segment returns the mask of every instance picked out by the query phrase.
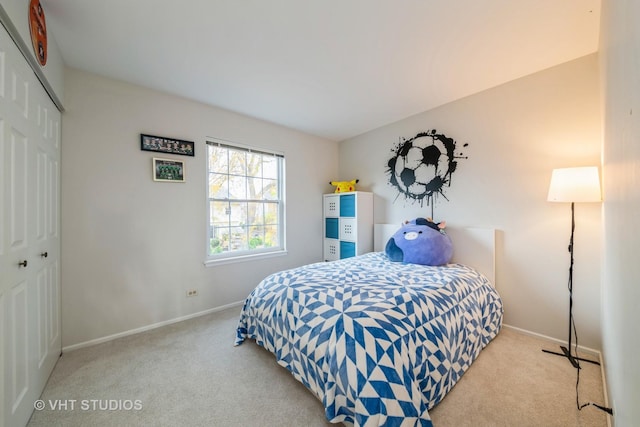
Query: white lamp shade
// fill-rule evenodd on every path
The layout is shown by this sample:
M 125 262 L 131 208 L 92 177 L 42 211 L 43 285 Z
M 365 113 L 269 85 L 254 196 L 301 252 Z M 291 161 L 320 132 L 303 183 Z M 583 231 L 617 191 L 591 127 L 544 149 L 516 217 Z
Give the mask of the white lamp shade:
M 597 202 L 601 201 L 601 197 L 600 184 L 597 167 L 594 166 L 590 167 L 580 167 L 553 169 L 547 200 L 553 202 Z

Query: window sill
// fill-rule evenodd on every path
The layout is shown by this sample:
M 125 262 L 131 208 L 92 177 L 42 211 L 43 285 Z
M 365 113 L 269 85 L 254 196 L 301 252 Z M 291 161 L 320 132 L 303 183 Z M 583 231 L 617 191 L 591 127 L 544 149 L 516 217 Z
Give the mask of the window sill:
M 252 254 L 236 256 L 232 256 L 223 258 L 215 259 L 209 259 L 204 262 L 205 267 L 212 267 L 220 265 L 236 263 L 251 261 L 276 257 L 287 255 L 289 253 L 285 250 L 279 250 L 281 251 L 268 252 L 256 254 Z

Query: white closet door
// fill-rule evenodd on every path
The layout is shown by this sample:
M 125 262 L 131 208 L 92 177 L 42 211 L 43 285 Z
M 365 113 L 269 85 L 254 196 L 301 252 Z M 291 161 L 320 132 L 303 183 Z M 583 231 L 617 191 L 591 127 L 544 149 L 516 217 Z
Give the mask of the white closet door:
M 1 382 L 0 395 L 0 426 L 24 426 L 32 413 L 34 400 L 38 399 L 61 352 L 59 266 L 59 184 L 60 114 L 3 27 L 0 27 L 0 199 L 2 203 L 0 211 L 0 349 Z

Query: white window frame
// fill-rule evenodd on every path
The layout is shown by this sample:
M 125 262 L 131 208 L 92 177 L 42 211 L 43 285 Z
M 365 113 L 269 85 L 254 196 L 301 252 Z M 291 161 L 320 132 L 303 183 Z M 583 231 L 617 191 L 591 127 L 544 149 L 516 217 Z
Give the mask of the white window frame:
M 286 255 L 285 204 L 285 157 L 283 153 L 256 147 L 248 146 L 216 138 L 208 137 L 206 141 L 206 153 L 205 157 L 206 165 L 206 230 L 205 265 L 208 266 L 252 260 L 282 255 Z M 210 154 L 211 147 L 217 147 L 254 154 L 272 156 L 278 158 L 277 185 L 277 196 L 275 200 L 262 198 L 255 200 L 246 198 L 238 199 L 226 197 L 212 197 L 210 182 Z M 232 203 L 262 203 L 267 204 L 276 203 L 278 207 L 278 245 L 273 247 L 238 250 L 230 250 L 219 253 L 211 253 L 211 240 L 215 232 L 211 217 L 211 207 L 213 201 Z M 228 171 L 229 177 L 234 176 L 238 178 L 250 179 L 251 175 L 235 175 Z M 230 218 L 228 227 L 238 227 L 249 228 L 246 224 L 233 226 Z

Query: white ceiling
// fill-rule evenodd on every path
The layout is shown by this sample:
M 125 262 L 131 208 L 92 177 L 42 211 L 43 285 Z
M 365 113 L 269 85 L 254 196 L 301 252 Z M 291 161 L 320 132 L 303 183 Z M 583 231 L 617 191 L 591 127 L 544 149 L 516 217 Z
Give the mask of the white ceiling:
M 317 135 L 339 141 L 515 79 L 597 51 L 601 0 L 158 0 L 41 0 L 46 12 L 47 28 L 55 39 L 68 66 L 182 96 Z

